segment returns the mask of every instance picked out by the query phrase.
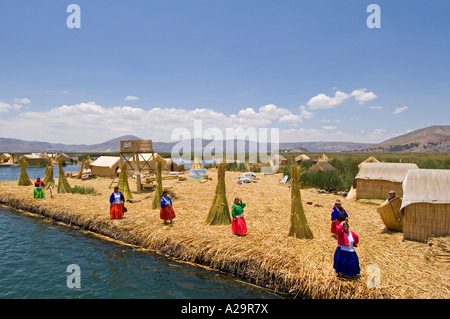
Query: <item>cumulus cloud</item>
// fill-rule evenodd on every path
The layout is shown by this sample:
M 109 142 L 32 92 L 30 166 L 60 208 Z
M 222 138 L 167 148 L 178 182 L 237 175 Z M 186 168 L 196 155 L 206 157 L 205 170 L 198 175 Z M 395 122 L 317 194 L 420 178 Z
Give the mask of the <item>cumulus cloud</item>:
M 407 108 L 408 110 L 408 106 L 402 106 L 404 107 L 399 107 L 395 109 L 393 113 L 396 114 L 398 114 L 406 110 Z
M 349 98 L 351 96 L 350 95 L 340 91 L 336 91 L 335 95 L 334 97 L 330 97 L 322 93 L 317 95 L 312 98 L 306 103 L 310 108 L 311 109 L 326 109 L 331 108 L 340 104 L 345 100 Z
M 365 88 L 361 88 L 363 89 L 358 89 L 353 91 L 351 94 L 351 96 L 355 98 L 355 100 L 359 102 L 359 104 L 362 104 L 368 101 L 370 101 L 378 97 L 372 92 L 365 92 L 368 90 Z
M 23 104 L 30 104 L 31 102 L 31 100 L 27 98 L 14 98 L 14 103 Z
M 132 101 L 139 100 L 139 97 L 134 96 L 130 95 L 128 96 L 126 96 L 124 100 L 128 101 Z
M 267 104 L 256 109 L 250 108 L 243 109 L 234 114 L 228 115 L 221 112 L 206 108 L 199 108 L 191 110 L 179 108 L 160 108 L 144 109 L 139 107 L 125 106 L 106 107 L 90 101 L 71 105 L 64 105 L 45 111 L 28 111 L 20 113 L 18 117 L 8 120 L 0 121 L 0 136 L 6 135 L 9 130 L 18 127 L 22 128 L 15 137 L 28 140 L 32 139 L 52 142 L 92 144 L 103 142 L 109 139 L 128 134 L 159 141 L 170 141 L 172 132 L 178 128 L 185 128 L 192 131 L 194 126 L 194 121 L 202 120 L 202 129 L 217 128 L 224 132 L 228 128 L 267 128 L 286 123 L 292 125 L 303 122 L 303 117 L 309 117 L 313 114 L 301 108 L 303 112 L 292 112 L 285 108 L 279 107 L 273 104 Z M 0 111 L 8 111 L 14 107 L 0 101 Z M 42 122 L 46 122 L 46 130 L 39 129 Z

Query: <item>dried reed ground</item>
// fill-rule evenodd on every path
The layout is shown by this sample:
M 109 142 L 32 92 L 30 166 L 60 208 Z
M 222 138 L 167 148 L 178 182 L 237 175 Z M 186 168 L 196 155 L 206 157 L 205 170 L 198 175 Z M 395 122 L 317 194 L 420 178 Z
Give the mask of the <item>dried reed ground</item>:
M 49 217 L 146 249 L 155 250 L 173 258 L 199 264 L 229 273 L 249 282 L 281 292 L 290 292 L 297 297 L 322 298 L 450 298 L 450 281 L 449 237 L 431 239 L 428 244 L 403 240 L 403 234 L 386 231 L 376 209 L 382 200 L 363 200 L 355 201 L 342 199 L 344 208 L 349 212 L 350 228 L 360 236 L 360 243 L 356 249 L 360 260 L 361 277 L 351 280 L 337 277 L 333 269 L 333 256 L 337 243 L 330 233 L 330 212 L 337 195 L 319 194 L 313 189 L 301 190 L 302 201 L 307 219 L 314 236 L 312 240 L 298 239 L 287 236 L 290 224 L 290 191 L 288 186 L 279 182 L 282 174 L 268 175 L 256 174 L 259 180 L 250 184 L 237 185 L 238 172 L 226 172 L 227 199 L 230 205 L 235 197 L 241 197 L 246 204 L 245 216 L 249 233 L 244 237 L 237 237 L 231 234 L 231 226 L 211 226 L 206 224 L 205 220 L 213 200 L 217 179 L 216 169 L 209 169 L 208 176 L 213 179 L 201 184 L 198 180 L 171 181 L 163 182 L 164 186 L 172 185 L 177 198 L 173 202 L 177 216 L 172 227 L 163 225 L 157 210 L 151 210 L 153 193 L 136 194 L 136 181 L 130 178 L 129 183 L 134 198 L 142 201 L 126 204 L 128 211 L 123 220 L 109 220 L 109 200 L 111 179 L 105 178 L 84 181 L 68 178 L 71 186 L 93 186 L 99 195 L 55 194 L 50 199 L 50 190 L 45 191 L 47 198 L 38 201 L 32 198 L 33 186 L 18 186 L 16 182 L 0 182 L 0 203 Z M 378 265 L 381 275 L 379 288 L 372 288 L 376 282 L 370 265 Z M 367 283 L 373 284 L 371 289 Z

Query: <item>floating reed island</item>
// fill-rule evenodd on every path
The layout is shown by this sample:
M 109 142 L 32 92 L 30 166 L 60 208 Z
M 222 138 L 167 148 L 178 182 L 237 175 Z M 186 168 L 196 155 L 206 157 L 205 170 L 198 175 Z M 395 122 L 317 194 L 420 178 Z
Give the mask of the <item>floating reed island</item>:
M 111 220 L 109 213 L 109 197 L 112 191 L 110 178 L 98 178 L 90 180 L 67 179 L 72 186 L 94 187 L 96 195 L 57 193 L 53 187 L 53 194 L 47 189 L 45 199 L 33 199 L 33 186 L 19 186 L 17 182 L 0 182 L 0 203 L 18 209 L 30 212 L 96 233 L 133 246 L 137 249 L 155 251 L 173 259 L 234 275 L 241 280 L 296 298 L 392 298 L 397 299 L 450 298 L 450 237 L 431 238 L 426 242 L 403 240 L 403 233 L 387 230 L 377 210 L 383 200 L 352 200 L 341 198 L 342 204 L 349 214 L 350 229 L 359 235 L 360 242 L 356 250 L 360 261 L 361 273 L 357 278 L 342 278 L 337 276 L 333 268 L 333 256 L 338 241 L 330 234 L 330 215 L 337 195 L 320 193 L 313 189 L 301 189 L 301 200 L 309 228 L 313 235 L 312 239 L 301 239 L 289 235 L 291 223 L 291 191 L 289 184 L 279 183 L 283 176 L 279 174 L 270 175 L 256 174 L 257 178 L 253 183 L 237 184 L 240 172 L 225 172 L 225 184 L 227 201 L 230 208 L 234 198 L 239 197 L 246 203 L 245 212 L 248 235 L 239 237 L 232 234 L 230 225 L 211 225 L 206 221 L 215 196 L 218 178 L 217 169 L 208 169 L 208 180 L 202 182 L 192 179 L 166 181 L 171 192 L 176 216 L 172 226 L 165 226 L 160 218 L 159 209 L 152 209 L 154 192 L 137 193 L 135 180 L 128 181 L 134 202 L 126 202 L 127 211 L 124 219 Z

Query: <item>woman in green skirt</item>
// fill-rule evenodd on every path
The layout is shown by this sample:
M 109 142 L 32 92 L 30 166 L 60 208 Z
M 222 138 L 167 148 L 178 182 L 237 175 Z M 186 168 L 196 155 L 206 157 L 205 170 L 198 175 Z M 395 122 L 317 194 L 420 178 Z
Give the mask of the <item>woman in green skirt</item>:
M 44 182 L 38 177 L 35 182 L 34 193 L 34 198 L 45 198 L 44 186 L 45 186 Z

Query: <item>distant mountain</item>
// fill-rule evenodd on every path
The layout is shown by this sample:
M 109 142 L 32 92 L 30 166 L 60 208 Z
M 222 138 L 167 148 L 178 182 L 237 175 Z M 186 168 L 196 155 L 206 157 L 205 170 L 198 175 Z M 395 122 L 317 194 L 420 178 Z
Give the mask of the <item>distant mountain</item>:
M 312 152 L 322 152 L 326 153 L 337 152 L 439 152 L 450 152 L 450 126 L 432 126 L 408 133 L 391 139 L 379 144 L 342 142 L 309 142 L 279 143 L 279 152 L 299 152 L 303 153 Z M 20 153 L 43 152 L 52 153 L 56 152 L 73 153 L 114 153 L 120 151 L 120 141 L 125 140 L 142 139 L 132 135 L 125 135 L 102 143 L 90 145 L 82 144 L 77 144 L 69 145 L 58 143 L 53 143 L 6 138 L 0 138 L 0 153 Z M 247 141 L 228 140 L 224 142 L 224 146 L 233 147 L 234 152 L 243 152 L 256 147 Z M 174 146 L 180 147 L 180 142 L 153 142 L 153 148 L 155 152 L 163 153 L 172 152 Z M 191 151 L 200 151 L 206 147 L 212 148 L 214 145 L 211 140 L 191 140 Z M 267 152 L 271 151 L 269 144 Z M 262 145 L 257 145 L 257 150 Z
M 371 152 L 450 152 L 450 126 L 432 126 L 420 129 L 396 137 L 383 142 L 382 143 L 365 148 L 364 151 Z

